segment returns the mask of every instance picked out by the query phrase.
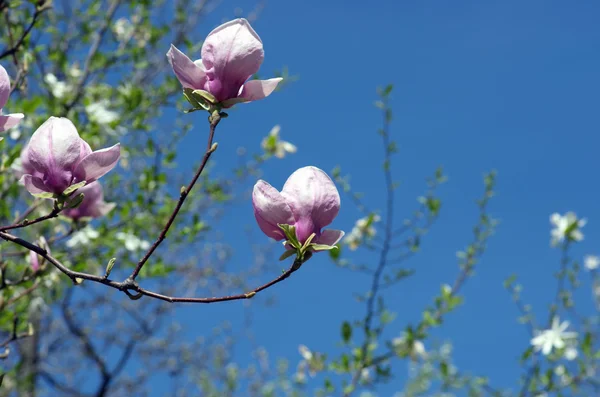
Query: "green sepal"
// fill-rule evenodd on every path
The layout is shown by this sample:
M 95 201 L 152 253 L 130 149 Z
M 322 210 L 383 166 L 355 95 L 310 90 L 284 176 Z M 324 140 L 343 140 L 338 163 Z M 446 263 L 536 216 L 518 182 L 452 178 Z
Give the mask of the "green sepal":
M 296 236 L 295 226 L 284 224 L 278 224 L 278 226 L 284 233 L 286 237 L 287 243 L 291 244 L 290 245 L 298 250 L 300 250 L 302 247 Z
M 66 206 L 67 208 L 71 208 L 72 209 L 76 208 L 81 204 L 84 199 L 85 195 L 82 193 L 81 193 L 67 203 Z
M 282 261 L 298 253 L 297 252 L 296 250 L 287 250 L 280 256 L 279 260 Z
M 334 245 L 333 246 L 322 244 L 311 244 L 310 247 L 314 251 L 325 251 L 334 249 L 338 249 L 338 247 Z
M 87 182 L 85 181 L 83 181 L 76 184 L 70 186 L 64 190 L 62 194 L 63 196 L 67 196 L 74 192 L 76 190 L 85 186 Z
M 47 199 L 56 198 L 56 197 L 54 193 L 46 192 L 42 192 L 44 193 L 36 193 L 34 194 L 32 193 L 33 196 L 37 198 Z

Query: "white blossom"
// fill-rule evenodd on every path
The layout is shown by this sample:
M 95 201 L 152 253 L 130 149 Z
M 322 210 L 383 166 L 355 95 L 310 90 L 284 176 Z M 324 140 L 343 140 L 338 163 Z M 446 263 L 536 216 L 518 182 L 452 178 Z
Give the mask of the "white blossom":
M 49 73 L 44 76 L 44 80 L 48 85 L 53 96 L 59 99 L 64 97 L 72 88 L 67 83 L 63 81 L 59 81 L 55 75 L 51 73 Z
M 66 242 L 66 246 L 70 248 L 77 246 L 83 245 L 84 246 L 89 244 L 93 240 L 99 237 L 99 233 L 89 225 L 73 234 L 73 236 Z
M 588 270 L 592 270 L 597 269 L 600 265 L 600 257 L 593 255 L 589 255 L 584 257 L 584 265 Z
M 109 100 L 101 100 L 103 101 L 96 102 L 86 106 L 85 109 L 89 116 L 91 120 L 99 124 L 104 125 L 110 124 L 119 119 L 119 114 L 116 112 L 108 109 L 109 104 Z
M 352 250 L 356 250 L 360 245 L 363 240 L 373 238 L 376 234 L 376 230 L 372 223 L 380 221 L 380 215 L 371 215 L 357 220 L 352 230 L 344 239 L 344 243 Z
M 551 231 L 551 245 L 555 246 L 564 241 L 565 239 L 577 242 L 583 240 L 584 236 L 580 229 L 587 223 L 587 219 L 578 219 L 574 212 L 567 212 L 564 216 L 554 212 L 550 217 L 550 222 L 554 227 Z
M 569 325 L 569 321 L 560 322 L 558 317 L 554 317 L 552 321 L 551 328 L 541 331 L 535 331 L 535 337 L 531 339 L 531 343 L 535 351 L 541 351 L 545 355 L 549 355 L 553 348 L 560 349 L 565 348 L 565 340 L 576 338 L 577 334 L 576 332 L 565 332 Z
M 313 354 L 312 353 L 307 346 L 303 345 L 299 345 L 298 350 L 300 354 L 303 358 L 304 360 L 309 361 L 313 358 Z
M 367 383 L 371 381 L 371 372 L 370 368 L 363 368 L 361 371 L 360 375 L 360 379 L 363 383 Z
M 134 27 L 132 23 L 126 18 L 120 18 L 116 20 L 113 26 L 113 31 L 118 41 L 123 42 L 127 41 L 133 36 L 134 32 Z
M 276 157 L 281 159 L 285 157 L 287 153 L 294 154 L 297 150 L 296 146 L 286 141 L 281 140 L 279 136 L 280 131 L 281 127 L 279 125 L 275 125 L 271 130 L 268 136 L 263 139 L 261 146 L 268 154 L 272 154 Z
M 124 246 L 126 250 L 133 252 L 140 250 L 146 250 L 150 248 L 150 243 L 147 241 L 141 239 L 134 235 L 129 233 L 120 232 L 116 234 L 116 238 L 124 243 Z
M 570 346 L 566 348 L 564 352 L 564 356 L 567 360 L 571 361 L 576 359 L 578 356 L 578 351 L 575 347 L 571 346 Z

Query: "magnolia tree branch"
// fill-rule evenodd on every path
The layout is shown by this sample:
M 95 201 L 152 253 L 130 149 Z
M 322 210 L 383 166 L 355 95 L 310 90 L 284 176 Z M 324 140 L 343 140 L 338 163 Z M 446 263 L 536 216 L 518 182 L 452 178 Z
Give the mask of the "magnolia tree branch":
M 215 130 L 223 115 L 215 111 L 209 116 L 210 129 L 207 144 L 207 148 L 202 161 L 196 173 L 187 187 L 181 190 L 180 196 L 176 206 L 157 239 L 139 262 L 129 278 L 135 280 L 142 268 L 154 252 L 166 237 L 168 231 L 174 221 L 184 202 L 202 173 L 212 154 L 217 148 L 217 143 L 213 143 Z
M 25 40 L 35 25 L 42 13 L 51 7 L 51 1 L 47 1 L 49 2 L 44 2 L 40 5 L 36 6 L 35 11 L 28 26 L 24 29 L 21 35 L 17 41 L 11 45 L 11 47 L 4 50 L 0 55 L 0 59 L 12 55 L 14 56 L 23 44 Z
M 310 252 L 305 253 L 303 258 L 297 258 L 289 269 L 273 280 L 246 293 L 217 297 L 194 298 L 186 297 L 176 297 L 164 295 L 148 290 L 144 289 L 135 281 L 129 277 L 121 282 L 116 281 L 108 278 L 107 275 L 101 276 L 71 270 L 51 255 L 44 249 L 23 239 L 8 233 L 0 231 L 0 238 L 19 245 L 36 253 L 45 259 L 60 271 L 66 275 L 77 285 L 86 280 L 98 283 L 120 290 L 134 300 L 146 296 L 173 303 L 175 302 L 196 303 L 213 303 L 227 301 L 249 299 L 258 293 L 286 279 L 293 273 L 299 269 L 303 263 L 312 257 Z

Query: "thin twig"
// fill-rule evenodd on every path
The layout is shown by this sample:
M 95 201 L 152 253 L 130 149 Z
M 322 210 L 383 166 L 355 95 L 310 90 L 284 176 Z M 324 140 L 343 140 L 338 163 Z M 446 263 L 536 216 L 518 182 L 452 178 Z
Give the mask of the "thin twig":
M 293 273 L 299 269 L 303 263 L 307 261 L 311 256 L 310 252 L 305 254 L 303 259 L 296 259 L 289 269 L 273 280 L 246 293 L 219 297 L 194 298 L 182 297 L 174 297 L 161 294 L 141 288 L 134 280 L 128 278 L 122 282 L 118 282 L 105 277 L 71 270 L 51 255 L 44 249 L 23 239 L 5 232 L 0 231 L 0 238 L 19 245 L 36 253 L 45 259 L 59 270 L 70 278 L 75 284 L 79 284 L 82 280 L 86 280 L 102 284 L 122 291 L 132 299 L 135 300 L 145 296 L 173 303 L 175 302 L 196 303 L 213 303 L 227 301 L 251 299 L 258 293 L 277 284 L 286 279 Z
M 212 154 L 216 149 L 216 144 L 213 144 L 215 130 L 221 119 L 221 115 L 217 112 L 215 112 L 209 117 L 210 129 L 207 144 L 207 148 L 202 161 L 196 173 L 187 187 L 181 191 L 178 202 L 170 217 L 156 240 L 143 257 L 138 263 L 136 267 L 130 276 L 131 280 L 135 280 L 144 265 L 150 257 L 166 237 L 168 231 L 174 221 L 184 202 L 202 173 Z
M 37 6 L 31 20 L 29 25 L 26 27 L 21 36 L 14 45 L 10 46 L 12 47 L 0 53 L 0 59 L 1 59 L 7 56 L 16 54 L 16 53 L 22 45 L 43 12 L 51 7 L 51 2 L 48 2 L 41 5 L 42 6 Z

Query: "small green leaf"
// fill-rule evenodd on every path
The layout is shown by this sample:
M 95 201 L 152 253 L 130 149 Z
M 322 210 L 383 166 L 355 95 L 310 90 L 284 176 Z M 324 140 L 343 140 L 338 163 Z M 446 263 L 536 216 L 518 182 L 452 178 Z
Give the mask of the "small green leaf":
M 342 325 L 341 332 L 342 338 L 345 343 L 349 343 L 350 340 L 352 335 L 352 327 L 349 322 L 345 321 Z

